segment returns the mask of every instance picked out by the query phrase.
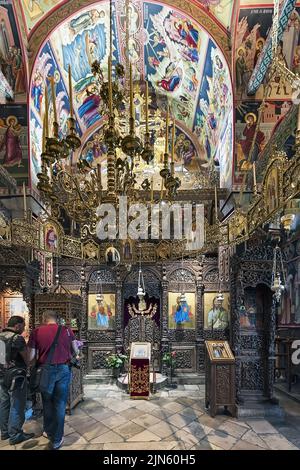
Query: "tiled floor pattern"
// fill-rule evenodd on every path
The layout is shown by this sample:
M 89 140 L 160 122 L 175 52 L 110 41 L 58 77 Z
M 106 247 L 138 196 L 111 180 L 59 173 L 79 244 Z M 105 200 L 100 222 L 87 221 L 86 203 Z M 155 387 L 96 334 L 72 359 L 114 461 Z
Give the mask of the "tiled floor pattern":
M 112 385 L 85 385 L 85 400 L 74 409 L 72 415 L 66 417 L 64 446 L 60 450 L 140 450 L 169 450 L 173 449 L 192 450 L 233 450 L 300 449 L 300 405 L 292 400 L 281 397 L 286 413 L 286 422 L 277 425 L 263 419 L 256 419 L 241 421 L 221 414 L 212 419 L 204 408 L 204 386 L 192 385 L 180 386 L 177 390 L 161 391 L 151 397 L 150 401 L 140 400 L 131 400 L 128 395 Z M 36 431 L 36 438 L 16 446 L 10 446 L 7 441 L 0 441 L 0 450 L 22 449 L 45 450 L 49 448 L 49 441 L 41 435 L 41 422 L 31 420 L 25 424 L 25 431 Z

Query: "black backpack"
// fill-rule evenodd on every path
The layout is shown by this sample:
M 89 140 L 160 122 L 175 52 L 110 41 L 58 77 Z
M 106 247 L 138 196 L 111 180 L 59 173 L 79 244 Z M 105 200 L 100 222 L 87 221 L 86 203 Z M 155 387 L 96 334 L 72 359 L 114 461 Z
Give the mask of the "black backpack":
M 12 356 L 13 342 L 15 337 L 19 333 L 13 333 L 10 331 L 7 331 L 0 333 L 0 376 L 3 380 L 3 383 L 8 390 L 12 391 L 18 388 L 23 388 L 25 384 L 26 380 L 26 368 L 16 366 L 14 360 Z

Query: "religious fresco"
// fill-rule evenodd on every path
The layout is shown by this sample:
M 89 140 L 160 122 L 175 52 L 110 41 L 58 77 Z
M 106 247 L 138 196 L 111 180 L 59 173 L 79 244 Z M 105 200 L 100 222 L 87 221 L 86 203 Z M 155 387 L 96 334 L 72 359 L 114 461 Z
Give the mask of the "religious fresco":
M 230 77 L 227 67 L 219 51 L 210 39 L 209 39 L 205 64 L 195 119 L 195 133 L 198 137 L 201 145 L 204 150 L 204 155 L 208 161 L 212 159 L 222 168 L 226 167 L 226 172 L 221 177 L 223 186 L 231 186 L 231 164 L 229 168 L 233 147 L 232 138 L 231 140 L 233 126 L 232 111 L 232 95 Z
M 7 3 L 7 4 L 0 3 L 0 70 L 14 93 L 14 102 L 26 102 L 26 69 L 22 52 L 12 5 Z
M 22 185 L 25 180 L 27 183 L 28 173 L 28 169 L 27 148 L 28 144 L 27 131 L 27 109 L 26 105 L 18 104 L 0 105 L 0 163 L 16 180 L 18 185 Z
M 180 292 L 168 292 L 168 303 L 169 329 L 183 328 L 184 329 L 195 329 L 196 305 L 196 300 L 195 293 L 185 293 L 185 302 L 180 301 L 182 293 Z
M 92 330 L 96 330 L 115 329 L 115 294 L 110 293 L 102 294 L 104 300 L 98 303 L 96 299 L 96 294 L 88 294 L 88 329 Z
M 224 300 L 218 300 L 218 292 L 204 292 L 204 328 L 213 329 L 222 329 L 226 328 L 229 324 L 230 298 L 229 293 L 223 293 Z
M 292 104 L 290 101 L 275 101 L 267 100 L 262 115 L 259 129 L 256 131 L 257 122 L 259 114 L 259 109 L 262 103 L 259 101 L 244 101 L 237 104 L 236 113 L 236 152 L 234 161 L 235 179 L 235 183 L 240 182 L 245 171 L 251 170 L 253 162 L 258 160 L 260 152 L 263 150 L 276 128 L 290 109 Z M 254 136 L 255 140 L 253 145 Z
M 21 0 L 20 3 L 22 7 L 27 29 L 29 32 L 46 14 L 56 6 L 64 2 L 61 0 Z
M 175 119 L 191 132 L 195 131 L 199 145 L 197 150 L 186 133 L 177 126 L 176 133 L 176 148 L 175 171 L 180 173 L 182 184 L 181 189 L 197 188 L 199 184 L 196 176 L 199 171 L 199 164 L 208 165 L 212 158 L 225 172 L 222 176 L 222 185 L 230 186 L 232 171 L 232 91 L 229 71 L 224 57 L 205 31 L 196 23 L 181 13 L 170 8 L 156 3 L 142 2 L 131 2 L 129 27 L 130 39 L 129 49 L 134 69 L 135 80 L 147 78 L 151 95 L 154 89 L 156 95 L 151 105 L 160 115 L 161 123 L 165 122 L 166 96 L 170 106 L 171 117 Z M 54 77 L 58 96 L 58 113 L 64 112 L 62 119 L 65 123 L 69 110 L 68 98 L 65 86 L 68 82 L 68 68 L 70 64 L 74 89 L 74 109 L 80 135 L 86 136 L 96 126 L 101 120 L 99 108 L 101 98 L 93 93 L 94 77 L 91 72 L 91 65 L 94 60 L 99 60 L 106 74 L 108 58 L 109 28 L 109 2 L 98 2 L 71 17 L 54 31 L 40 53 L 33 72 L 31 87 L 31 108 L 35 114 L 30 124 L 37 126 L 37 132 L 31 128 L 31 139 L 35 139 L 43 122 L 44 106 L 44 89 L 47 82 L 49 98 L 51 94 L 49 78 L 57 71 Z M 113 61 L 125 60 L 124 42 L 125 26 L 124 9 L 117 0 L 113 7 L 118 11 L 113 20 Z M 106 149 L 95 143 L 96 138 L 90 136 L 87 143 L 83 137 L 83 157 L 98 162 Z M 157 135 L 156 144 L 157 161 L 163 158 L 164 148 L 164 129 L 161 125 L 161 135 Z M 136 119 L 140 121 L 142 114 L 143 103 L 136 94 L 135 102 Z M 152 167 L 141 169 L 149 172 L 150 178 L 158 172 L 154 160 Z M 106 177 L 105 162 L 102 167 L 104 182 Z M 52 102 L 50 98 L 50 121 L 53 114 Z M 159 189 L 159 178 L 154 183 L 154 189 Z
M 221 22 L 221 24 L 227 28 L 229 28 L 231 24 L 232 12 L 233 10 L 234 0 L 199 0 L 199 3 L 204 6 L 207 11 L 215 16 L 217 20 Z

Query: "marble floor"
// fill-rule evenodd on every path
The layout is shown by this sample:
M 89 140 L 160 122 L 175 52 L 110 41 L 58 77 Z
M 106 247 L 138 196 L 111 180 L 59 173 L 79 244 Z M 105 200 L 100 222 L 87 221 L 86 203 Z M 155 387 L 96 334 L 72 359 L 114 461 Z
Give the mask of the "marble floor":
M 286 422 L 274 425 L 265 419 L 252 419 L 241 421 L 221 414 L 212 419 L 205 410 L 204 403 L 205 390 L 203 385 L 183 385 L 174 390 L 163 390 L 151 396 L 151 400 L 131 400 L 128 395 L 113 385 L 85 385 L 85 400 L 74 409 L 72 415 L 66 417 L 64 444 L 61 450 L 184 450 L 263 450 L 300 449 L 300 404 L 284 396 L 279 396 L 286 413 Z M 10 446 L 7 441 L 0 441 L 0 450 L 24 449 L 33 450 L 49 450 L 49 441 L 41 435 L 41 420 L 30 420 L 24 425 L 25 432 L 36 432 L 36 438 L 16 446 Z

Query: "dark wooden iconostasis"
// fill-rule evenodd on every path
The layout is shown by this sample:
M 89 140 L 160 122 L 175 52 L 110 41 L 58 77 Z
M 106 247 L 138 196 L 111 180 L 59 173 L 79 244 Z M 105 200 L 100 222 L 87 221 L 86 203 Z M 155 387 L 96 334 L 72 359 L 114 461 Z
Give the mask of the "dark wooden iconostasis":
M 26 263 L 25 254 L 19 252 L 15 249 L 13 250 L 7 247 L 0 247 L 0 329 L 4 328 L 12 315 L 19 315 L 24 317 L 25 321 L 25 328 L 24 337 L 28 340 L 29 333 L 33 326 L 34 317 L 33 313 L 34 309 L 34 294 L 39 291 L 39 263 L 35 261 Z
M 59 263 L 59 276 L 61 284 L 73 293 L 80 293 L 83 301 L 83 310 L 81 330 L 81 337 L 84 341 L 85 361 L 85 373 L 97 373 L 110 374 L 106 362 L 107 355 L 118 350 L 127 352 L 131 341 L 144 340 L 152 342 L 155 367 L 157 371 L 162 370 L 161 358 L 164 352 L 176 351 L 176 368 L 178 373 L 204 373 L 204 339 L 228 339 L 228 328 L 221 326 L 212 329 L 208 324 L 207 318 L 219 289 L 218 265 L 216 256 L 207 256 L 201 261 L 168 262 L 157 264 L 146 263 L 142 265 L 146 291 L 146 311 L 149 310 L 142 321 L 137 313 L 139 301 L 137 297 L 138 275 L 138 266 L 132 266 L 129 272 L 125 267 L 98 266 L 95 261 L 87 261 L 85 269 L 85 282 L 80 281 L 81 261 L 62 259 Z M 182 292 L 186 293 L 189 318 L 179 324 L 174 321 L 179 297 Z M 101 287 L 104 298 L 104 305 L 102 316 L 97 310 L 96 294 L 100 292 L 97 271 L 100 271 Z M 226 299 L 226 308 L 229 314 L 229 291 L 229 286 L 225 283 L 223 287 Z
M 242 417 L 253 416 L 278 416 L 282 414 L 274 395 L 275 340 L 276 328 L 276 311 L 277 307 L 270 289 L 273 257 L 273 248 L 264 244 L 258 244 L 258 246 L 246 249 L 241 256 L 234 255 L 231 259 L 231 345 L 236 358 L 236 388 L 238 403 L 238 415 Z

